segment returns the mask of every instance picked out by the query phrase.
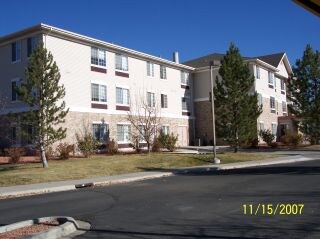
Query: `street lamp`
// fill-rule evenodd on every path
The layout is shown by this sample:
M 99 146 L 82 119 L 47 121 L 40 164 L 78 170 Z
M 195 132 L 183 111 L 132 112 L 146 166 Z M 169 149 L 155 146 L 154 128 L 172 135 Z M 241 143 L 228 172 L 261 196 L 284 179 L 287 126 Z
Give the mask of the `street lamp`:
M 220 158 L 219 160 L 216 156 L 216 141 L 215 124 L 215 119 L 214 102 L 213 85 L 213 61 L 211 61 L 210 64 L 210 72 L 211 90 L 211 98 L 212 116 L 212 122 L 213 140 L 213 152 L 214 156 L 213 161 L 215 164 L 220 164 Z

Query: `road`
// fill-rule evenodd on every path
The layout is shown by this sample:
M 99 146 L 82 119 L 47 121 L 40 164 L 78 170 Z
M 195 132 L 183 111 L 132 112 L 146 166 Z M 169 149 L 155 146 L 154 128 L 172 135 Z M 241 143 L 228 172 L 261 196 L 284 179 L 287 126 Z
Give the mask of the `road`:
M 320 160 L 291 164 L 222 171 L 196 172 L 177 176 L 104 187 L 82 189 L 75 191 L 55 193 L 5 200 L 0 200 L 0 224 L 4 225 L 10 223 L 27 219 L 53 215 L 64 215 L 71 216 L 77 219 L 87 221 L 92 224 L 92 230 L 76 238 L 165 238 L 298 238 L 320 238 Z M 301 215 L 279 215 L 278 210 L 276 215 L 264 215 L 260 207 L 257 215 L 244 215 L 243 204 L 253 204 L 253 214 L 259 204 L 273 204 L 274 208 L 278 203 L 291 204 L 305 204 Z

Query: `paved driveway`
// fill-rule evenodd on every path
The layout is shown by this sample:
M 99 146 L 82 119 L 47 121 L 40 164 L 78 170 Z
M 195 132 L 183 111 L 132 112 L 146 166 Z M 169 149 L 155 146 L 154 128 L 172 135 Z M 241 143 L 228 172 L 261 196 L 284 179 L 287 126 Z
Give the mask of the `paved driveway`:
M 5 224 L 25 219 L 51 215 L 66 215 L 92 223 L 92 230 L 77 238 L 320 238 L 320 160 L 302 163 L 233 170 L 222 172 L 195 173 L 159 179 L 143 181 L 128 184 L 90 189 L 82 189 L 78 191 L 57 193 L 0 201 L 0 224 Z M 271 204 L 275 206 L 282 203 L 287 204 L 304 204 L 301 215 L 268 215 L 262 215 L 263 204 Z M 248 215 L 252 204 L 254 214 L 260 202 L 260 206 L 257 215 Z M 243 215 L 243 204 L 247 204 L 247 215 Z

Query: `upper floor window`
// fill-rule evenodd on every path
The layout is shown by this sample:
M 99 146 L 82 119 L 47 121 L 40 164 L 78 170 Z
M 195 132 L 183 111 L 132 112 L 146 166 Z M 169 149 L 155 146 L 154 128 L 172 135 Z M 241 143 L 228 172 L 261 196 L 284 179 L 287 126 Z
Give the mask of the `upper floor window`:
M 101 66 L 105 67 L 106 65 L 106 51 L 104 50 L 93 47 L 91 49 L 91 64 L 99 66 Z
M 19 99 L 17 92 L 17 87 L 19 87 L 21 83 L 21 79 L 14 79 L 16 80 L 12 80 L 11 83 L 11 100 L 14 101 L 18 101 Z
M 188 85 L 189 85 L 189 73 L 187 72 L 181 71 L 181 84 Z
M 283 113 L 286 113 L 287 111 L 287 105 L 285 101 L 282 101 L 282 109 Z
M 257 96 L 258 100 L 258 104 L 259 106 L 263 106 L 263 101 L 262 96 L 259 92 Z
M 160 66 L 160 79 L 167 79 L 166 68 L 165 66 L 161 65 Z
M 21 41 L 18 41 L 14 42 L 11 44 L 12 56 L 12 62 L 16 62 L 21 60 Z
M 116 87 L 116 103 L 119 104 L 129 105 L 129 89 L 122 88 L 118 87 Z
M 260 68 L 257 64 L 256 67 L 256 79 L 260 79 Z
M 161 94 L 161 108 L 168 108 L 168 100 L 167 95 L 163 94 Z
M 97 141 L 102 142 L 106 142 L 108 138 L 108 133 L 109 129 L 108 124 L 96 123 L 94 124 L 92 124 L 93 136 Z
M 154 64 L 150 62 L 146 62 L 147 70 L 147 76 L 151 76 L 154 77 Z
M 147 92 L 147 105 L 150 107 L 155 107 L 155 93 Z
M 272 72 L 268 72 L 268 81 L 269 87 L 273 88 L 274 84 L 274 74 Z
M 128 57 L 120 54 L 116 54 L 115 57 L 116 66 L 115 66 L 117 70 L 128 71 Z
M 30 56 L 35 48 L 36 48 L 37 44 L 37 38 L 35 37 L 31 37 L 27 39 L 27 57 L 31 57 Z
M 182 110 L 185 111 L 189 111 L 190 109 L 190 99 L 186 97 L 182 97 Z
M 280 81 L 281 89 L 281 93 L 285 93 L 285 82 L 282 78 Z
M 93 101 L 102 102 L 106 102 L 107 100 L 107 90 L 105 85 L 93 84 L 91 84 L 91 100 Z
M 271 113 L 275 113 L 275 98 L 274 97 L 270 97 L 270 105 Z

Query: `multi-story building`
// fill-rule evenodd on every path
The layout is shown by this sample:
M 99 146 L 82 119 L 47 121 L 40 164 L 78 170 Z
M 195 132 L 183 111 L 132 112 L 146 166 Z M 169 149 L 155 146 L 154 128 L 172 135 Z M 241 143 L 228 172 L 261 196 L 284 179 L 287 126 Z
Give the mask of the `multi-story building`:
M 249 66 L 250 70 L 255 78 L 254 89 L 258 94 L 258 100 L 262 107 L 263 111 L 257 121 L 257 130 L 262 129 L 270 129 L 275 136 L 279 137 L 284 133 L 284 129 L 289 127 L 289 121 L 282 120 L 288 115 L 287 104 L 287 99 L 286 84 L 288 77 L 292 72 L 291 66 L 285 53 L 276 54 L 254 57 L 243 57 Z M 212 143 L 212 118 L 207 116 L 212 115 L 211 104 L 209 97 L 212 88 L 210 79 L 210 66 L 213 65 L 212 71 L 214 82 L 219 71 L 223 54 L 212 54 L 185 62 L 184 64 L 196 68 L 192 75 L 193 82 L 194 106 L 194 111 L 196 120 L 195 129 L 195 137 L 203 142 Z M 279 125 L 279 118 L 282 119 Z
M 145 100 L 150 106 L 154 106 L 158 103 L 161 119 L 161 128 L 166 132 L 172 132 L 179 135 L 179 145 L 188 145 L 194 124 L 193 109 L 192 81 L 188 74 L 195 68 L 178 63 L 178 54 L 175 54 L 175 61 L 171 61 L 78 34 L 44 24 L 35 26 L 0 38 L 0 89 L 1 95 L 5 100 L 5 108 L 1 114 L 22 112 L 28 110 L 27 106 L 19 100 L 14 90 L 16 85 L 25 78 L 25 69 L 30 55 L 37 42 L 43 42 L 44 46 L 51 52 L 59 68 L 61 76 L 60 83 L 64 85 L 66 92 L 64 99 L 69 112 L 66 118 L 64 127 L 68 128 L 66 141 L 75 143 L 75 133 L 80 131 L 83 125 L 89 126 L 98 140 L 102 140 L 106 137 L 116 139 L 120 147 L 128 147 L 130 140 L 129 136 L 132 129 L 126 115 L 139 100 Z M 12 137 L 17 143 L 21 142 L 17 133 L 17 126 L 12 125 Z
M 64 99 L 69 112 L 66 118 L 64 127 L 68 128 L 65 142 L 76 143 L 75 134 L 84 128 L 89 126 L 97 140 L 104 141 L 106 137 L 116 140 L 121 148 L 128 147 L 132 128 L 127 118 L 128 113 L 137 106 L 139 101 L 144 101 L 150 106 L 159 108 L 161 120 L 160 130 L 173 133 L 178 135 L 180 146 L 199 143 L 199 139 L 208 144 L 212 141 L 212 122 L 211 103 L 208 98 L 212 88 L 210 81 L 210 65 L 213 64 L 213 80 L 217 76 L 223 54 L 213 54 L 199 58 L 180 64 L 178 54 L 175 52 L 173 61 L 154 56 L 44 24 L 40 24 L 35 26 L 0 38 L 0 97 L 5 100 L 5 107 L 1 110 L 0 114 L 17 113 L 29 110 L 28 106 L 20 101 L 14 89 L 25 77 L 25 69 L 32 51 L 38 42 L 42 42 L 51 53 L 59 68 L 61 76 L 60 83 L 64 85 L 66 92 Z M 286 82 L 288 75 L 292 73 L 289 61 L 285 53 L 280 53 L 261 57 L 245 58 L 255 79 L 254 89 L 259 95 L 259 104 L 263 104 L 263 112 L 257 120 L 257 129 L 270 129 L 275 135 L 280 136 L 284 128 L 288 127 L 287 115 Z M 12 141 L 18 144 L 24 143 L 18 133 L 20 126 L 13 124 L 11 130 Z

